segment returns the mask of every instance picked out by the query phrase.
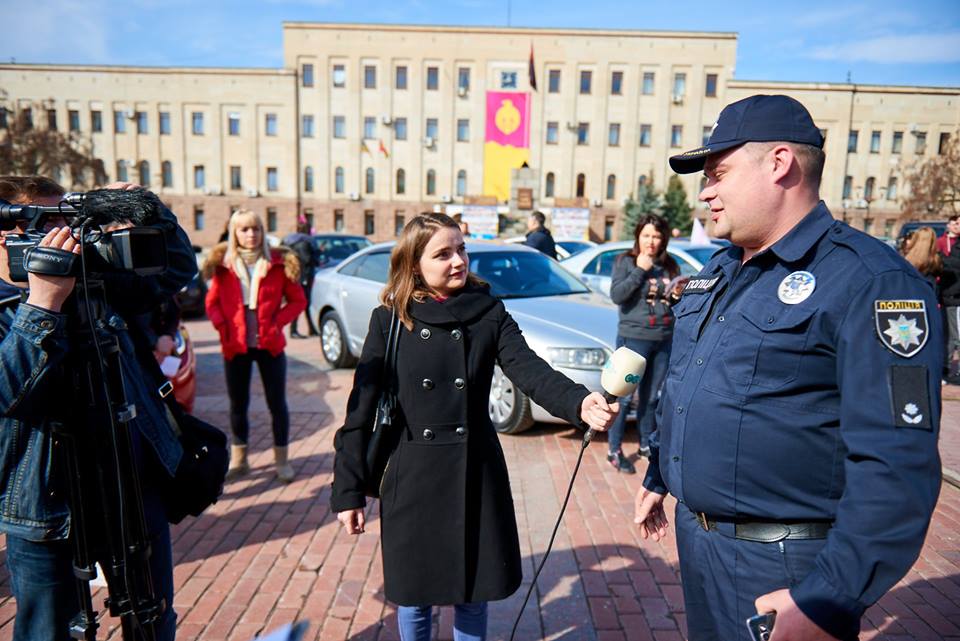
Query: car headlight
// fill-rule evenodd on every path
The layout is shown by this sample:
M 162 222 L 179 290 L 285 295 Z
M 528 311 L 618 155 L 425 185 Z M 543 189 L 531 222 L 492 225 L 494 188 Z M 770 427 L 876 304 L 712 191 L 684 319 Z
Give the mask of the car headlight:
M 576 369 L 601 370 L 608 358 L 608 351 L 602 348 L 576 348 L 550 347 L 547 351 L 551 364 L 556 367 L 562 367 Z

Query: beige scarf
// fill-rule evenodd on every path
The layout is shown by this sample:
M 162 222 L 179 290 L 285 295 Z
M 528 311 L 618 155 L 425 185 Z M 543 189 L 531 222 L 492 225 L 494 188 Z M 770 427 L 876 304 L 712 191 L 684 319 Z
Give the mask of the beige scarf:
M 257 250 L 252 251 L 239 249 L 234 260 L 233 268 L 241 283 L 244 306 L 252 310 L 256 310 L 260 283 L 263 277 L 267 274 L 269 263 Z

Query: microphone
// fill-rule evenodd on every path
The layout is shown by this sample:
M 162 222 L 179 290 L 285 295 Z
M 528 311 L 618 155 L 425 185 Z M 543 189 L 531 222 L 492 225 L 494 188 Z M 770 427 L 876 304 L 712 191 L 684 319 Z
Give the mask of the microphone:
M 601 385 L 604 390 L 604 398 L 609 403 L 615 402 L 622 397 L 629 397 L 634 393 L 645 372 L 646 360 L 642 355 L 626 347 L 619 347 L 605 364 L 601 374 Z M 585 444 L 591 441 L 595 433 L 594 429 L 588 429 L 584 437 Z
M 137 226 L 151 223 L 162 209 L 163 205 L 157 196 L 151 192 L 142 188 L 131 190 L 111 189 L 92 190 L 83 194 L 67 194 L 64 199 L 72 205 L 77 206 L 82 202 L 82 213 L 95 223 L 101 225 L 116 222 L 130 221 Z

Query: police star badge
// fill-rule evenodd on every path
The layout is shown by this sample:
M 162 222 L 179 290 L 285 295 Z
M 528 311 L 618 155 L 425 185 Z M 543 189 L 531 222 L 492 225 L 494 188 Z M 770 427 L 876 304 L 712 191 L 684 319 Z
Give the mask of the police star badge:
M 878 336 L 885 347 L 896 354 L 905 358 L 910 358 L 919 352 L 924 346 L 927 341 L 929 330 L 924 300 L 875 300 L 875 322 Z

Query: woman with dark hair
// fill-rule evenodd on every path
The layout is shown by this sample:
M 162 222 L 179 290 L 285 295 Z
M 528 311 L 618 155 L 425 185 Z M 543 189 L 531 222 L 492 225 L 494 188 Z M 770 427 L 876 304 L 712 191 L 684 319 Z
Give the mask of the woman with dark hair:
M 556 416 L 603 431 L 615 418 L 618 408 L 550 367 L 528 347 L 516 323 L 485 283 L 470 273 L 463 235 L 456 221 L 443 214 L 427 213 L 410 220 L 392 252 L 389 277 L 381 296 L 382 305 L 374 310 L 348 402 L 346 424 L 336 433 L 334 471 L 331 505 L 349 534 L 363 533 L 365 521 L 365 449 L 383 384 L 383 361 L 393 314 L 400 320 L 395 378 L 399 419 L 391 425 L 399 439 L 380 482 L 380 529 L 386 599 L 398 604 L 398 622 L 402 641 L 429 641 L 433 605 L 454 605 L 454 640 L 477 641 L 486 638 L 487 602 L 507 598 L 521 585 L 522 569 L 516 522 L 504 456 L 487 410 L 494 365 L 498 364 L 521 390 Z
M 634 247 L 619 257 L 614 264 L 611 282 L 610 298 L 619 306 L 619 317 L 617 347 L 626 346 L 647 358 L 646 373 L 638 390 L 636 416 L 641 456 L 650 456 L 649 437 L 652 431 L 658 391 L 665 375 L 670 353 L 674 318 L 672 306 L 679 298 L 684 282 L 675 280 L 679 275 L 679 266 L 666 250 L 671 231 L 666 220 L 658 215 L 648 215 L 641 218 L 634 227 Z M 620 401 L 621 410 L 609 433 L 607 461 L 619 471 L 632 474 L 636 471 L 632 462 L 623 454 L 622 443 L 629 406 L 629 397 Z

